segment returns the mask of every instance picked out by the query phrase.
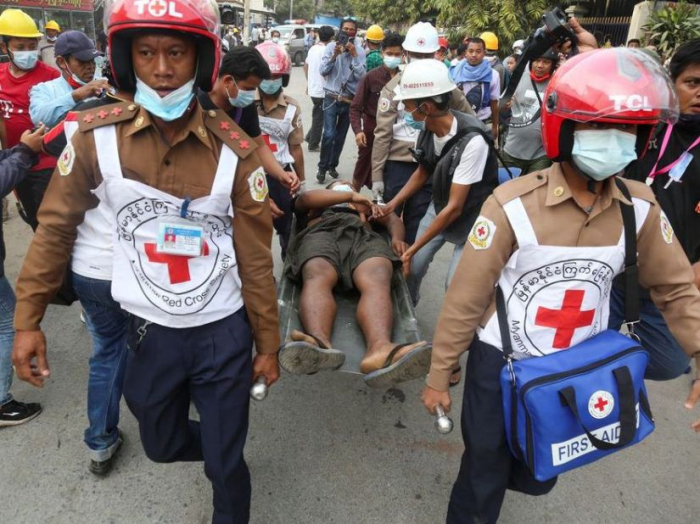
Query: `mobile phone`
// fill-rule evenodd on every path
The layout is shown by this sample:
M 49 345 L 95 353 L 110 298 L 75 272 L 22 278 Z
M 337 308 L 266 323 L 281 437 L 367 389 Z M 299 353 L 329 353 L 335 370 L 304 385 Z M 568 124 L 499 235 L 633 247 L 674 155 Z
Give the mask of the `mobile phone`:
M 346 32 L 341 31 L 338 36 L 338 41 L 341 45 L 346 46 L 349 40 L 349 37 Z

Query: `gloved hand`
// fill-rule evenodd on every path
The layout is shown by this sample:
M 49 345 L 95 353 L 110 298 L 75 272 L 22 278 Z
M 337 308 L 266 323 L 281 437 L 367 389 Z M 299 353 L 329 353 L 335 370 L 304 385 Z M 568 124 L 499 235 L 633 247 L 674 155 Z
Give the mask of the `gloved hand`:
M 378 201 L 383 202 L 384 188 L 384 183 L 385 182 L 382 181 L 378 182 L 373 182 L 372 185 L 372 191 L 374 199 L 374 200 Z

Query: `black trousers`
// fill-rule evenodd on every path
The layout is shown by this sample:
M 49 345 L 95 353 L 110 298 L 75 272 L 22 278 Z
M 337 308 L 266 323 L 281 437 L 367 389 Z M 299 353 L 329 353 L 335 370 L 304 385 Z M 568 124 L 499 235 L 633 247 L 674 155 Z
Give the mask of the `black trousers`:
M 155 462 L 204 461 L 205 472 L 213 487 L 213 524 L 245 524 L 249 522 L 251 489 L 249 472 L 243 454 L 248 427 L 249 395 L 252 373 L 252 335 L 245 309 L 241 309 L 234 314 L 221 320 L 195 328 L 181 329 L 169 328 L 153 324 L 147 326 L 147 334 L 137 346 L 135 330 L 144 322 L 136 317 L 130 317 L 127 334 L 129 345 L 123 394 L 128 406 L 138 421 L 141 439 L 146 455 Z M 201 422 L 189 420 L 190 400 L 194 401 Z
M 396 214 L 403 217 L 405 229 L 405 241 L 409 244 L 414 244 L 420 223 L 428 208 L 432 199 L 432 177 L 421 189 L 401 206 L 396 209 Z M 385 165 L 384 174 L 384 201 L 388 202 L 395 197 L 408 181 L 413 173 L 418 168 L 418 164 L 414 162 L 403 162 L 388 160 Z
M 492 346 L 475 339 L 469 350 L 464 389 L 461 423 L 461 427 L 465 448 L 458 477 L 453 487 L 448 508 L 447 524 L 491 524 L 497 522 L 507 488 L 531 495 L 543 495 L 552 491 L 557 478 L 544 482 L 537 481 L 525 464 L 512 455 L 506 439 L 500 380 L 500 373 L 505 364 L 502 352 Z
M 47 169 L 28 173 L 22 182 L 16 185 L 16 190 L 17 196 L 24 210 L 26 217 L 25 221 L 35 230 L 38 228 L 37 214 L 53 172 L 53 169 Z
M 284 186 L 277 180 L 271 176 L 266 176 L 268 182 L 269 196 L 275 203 L 280 210 L 284 212 L 284 216 L 277 218 L 273 218 L 273 226 L 278 235 L 281 249 L 281 256 L 283 261 L 285 260 L 287 248 L 291 236 L 293 219 L 292 198 L 288 188 Z M 291 166 L 287 165 L 284 171 L 292 171 Z
M 312 124 L 305 138 L 309 148 L 318 148 L 320 145 L 322 137 L 324 120 L 323 113 L 323 107 L 324 97 L 311 97 L 313 103 L 312 118 Z

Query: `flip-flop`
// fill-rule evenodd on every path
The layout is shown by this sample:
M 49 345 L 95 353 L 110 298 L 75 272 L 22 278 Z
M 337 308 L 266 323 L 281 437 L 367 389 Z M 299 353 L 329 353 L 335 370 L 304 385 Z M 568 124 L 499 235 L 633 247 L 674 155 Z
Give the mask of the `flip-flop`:
M 367 386 L 375 388 L 382 388 L 389 387 L 395 384 L 423 377 L 429 373 L 432 350 L 432 345 L 427 343 L 417 347 L 407 353 L 394 363 L 392 361 L 395 355 L 403 348 L 412 344 L 406 343 L 395 346 L 388 356 L 383 367 L 364 376 L 364 380 Z
M 453 371 L 452 369 L 449 386 L 451 388 L 458 386 L 461 381 L 461 374 L 462 370 L 461 366 L 456 367 Z M 453 378 L 454 379 L 455 375 L 460 375 L 456 381 L 457 382 L 452 382 Z
M 305 374 L 309 375 L 326 370 L 337 370 L 345 363 L 345 354 L 341 351 L 334 349 L 328 348 L 317 338 L 309 334 L 316 342 L 317 346 L 305 341 L 294 341 L 286 342 L 281 348 L 279 352 L 279 362 L 281 367 L 289 373 L 298 375 Z

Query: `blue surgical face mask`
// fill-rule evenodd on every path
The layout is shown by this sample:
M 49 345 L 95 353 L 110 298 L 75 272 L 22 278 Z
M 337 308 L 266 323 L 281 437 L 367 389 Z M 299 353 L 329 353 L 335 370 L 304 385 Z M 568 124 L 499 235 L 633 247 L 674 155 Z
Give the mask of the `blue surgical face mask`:
M 134 99 L 136 103 L 143 106 L 148 112 L 161 119 L 168 122 L 176 120 L 184 114 L 194 96 L 194 78 L 176 90 L 161 98 L 161 96 L 137 77 L 136 80 L 136 93 Z
M 637 159 L 636 148 L 637 136 L 617 129 L 607 129 L 603 130 L 580 130 L 574 132 L 574 141 L 572 151 L 572 158 L 575 165 L 584 173 L 596 181 L 602 181 L 620 172 L 632 162 Z
M 413 117 L 413 112 L 404 111 L 404 122 L 410 127 L 416 130 L 421 131 L 425 129 L 425 121 L 416 121 Z M 417 107 L 414 111 L 418 111 Z
M 274 37 L 271 39 L 273 43 L 279 43 L 280 39 L 279 37 Z
M 12 51 L 11 54 L 12 61 L 16 67 L 24 71 L 29 71 L 34 69 L 37 63 L 38 59 L 38 50 L 32 51 Z
M 238 97 L 231 97 L 227 89 L 226 91 L 228 96 L 229 103 L 234 107 L 241 108 L 246 107 L 250 105 L 254 102 L 255 98 L 255 90 L 243 90 L 235 84 L 238 88 Z
M 390 69 L 396 69 L 401 64 L 402 58 L 400 57 L 386 56 L 383 58 L 384 64 L 385 66 Z
M 283 80 L 281 78 L 273 80 L 263 80 L 260 85 L 260 89 L 267 95 L 274 95 L 282 88 Z

